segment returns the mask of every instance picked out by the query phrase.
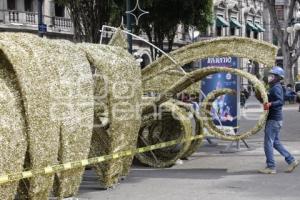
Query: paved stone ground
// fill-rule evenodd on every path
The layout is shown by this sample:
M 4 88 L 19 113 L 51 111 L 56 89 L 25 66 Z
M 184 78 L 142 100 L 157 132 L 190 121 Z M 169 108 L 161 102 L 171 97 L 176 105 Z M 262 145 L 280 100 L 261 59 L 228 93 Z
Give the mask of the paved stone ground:
M 265 159 L 263 151 L 263 132 L 247 140 L 252 149 L 249 152 L 244 147 L 239 153 L 223 154 L 219 152 L 224 149 L 229 142 L 215 141 L 219 144 L 216 146 L 212 146 L 205 143 L 188 161 L 184 161 L 183 165 L 177 165 L 168 169 L 154 169 L 136 166 L 132 168 L 130 175 L 115 188 L 110 190 L 103 190 L 98 183 L 93 171 L 87 171 L 83 180 L 78 197 L 80 199 L 98 200 L 102 199 L 113 200 L 154 200 L 237 200 L 300 200 L 300 166 L 291 174 L 284 173 L 286 166 L 283 158 L 276 154 L 277 166 L 278 173 L 275 175 L 262 175 L 257 173 L 257 170 L 265 166 Z M 300 116 L 297 105 L 286 105 L 284 110 L 285 122 L 282 131 L 282 141 L 293 154 L 300 159 Z M 246 129 L 252 127 L 256 121 L 246 120 L 243 116 L 240 124 L 242 129 Z M 248 111 L 253 112 L 253 108 L 249 108 Z

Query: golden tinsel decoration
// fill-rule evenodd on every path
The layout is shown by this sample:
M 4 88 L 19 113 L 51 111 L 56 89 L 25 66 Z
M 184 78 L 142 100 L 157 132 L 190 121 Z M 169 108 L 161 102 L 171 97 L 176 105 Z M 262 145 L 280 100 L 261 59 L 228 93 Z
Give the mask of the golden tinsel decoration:
M 141 116 L 139 106 L 141 102 L 142 93 L 141 82 L 141 74 L 140 70 L 132 56 L 124 49 L 105 45 L 87 44 L 77 44 L 85 52 L 92 66 L 95 68 L 95 99 L 96 103 L 95 110 L 95 122 L 98 122 L 94 129 L 92 140 L 91 151 L 90 156 L 92 157 L 114 153 L 120 151 L 132 149 L 136 148 L 136 143 L 141 120 Z M 132 156 L 127 158 L 117 159 L 98 164 L 94 166 L 102 184 L 106 187 L 111 187 L 118 182 L 120 177 L 128 174 L 132 161 Z M 103 121 L 109 121 L 106 123 Z M 108 126 L 103 125 L 108 124 Z
M 85 159 L 88 157 L 90 148 L 92 134 L 94 113 L 94 89 L 93 85 L 94 83 L 90 68 L 90 64 L 86 57 L 86 54 L 82 51 L 74 44 L 65 40 L 44 40 L 45 46 L 51 49 L 52 56 L 59 64 L 56 69 L 59 75 L 60 96 L 55 97 L 56 103 L 55 113 L 60 113 L 57 117 L 58 122 L 60 122 L 60 146 L 58 156 L 58 160 L 60 164 Z M 81 181 L 84 168 L 78 168 L 56 174 L 53 192 L 55 196 L 61 198 L 73 196 L 77 194 Z
M 224 72 L 233 74 L 245 77 L 246 78 L 252 82 L 255 89 L 255 90 L 259 91 L 263 101 L 263 103 L 267 102 L 268 100 L 265 87 L 263 83 L 260 81 L 253 75 L 242 70 L 224 67 L 210 67 L 208 68 L 200 69 L 192 72 L 188 74 L 188 75 L 184 77 L 173 86 L 169 89 L 165 90 L 155 102 L 157 104 L 163 103 L 169 99 L 169 97 L 183 90 L 194 82 L 196 82 L 211 74 Z M 222 139 L 231 140 L 236 140 L 243 139 L 252 135 L 256 133 L 262 128 L 267 116 L 268 112 L 264 111 L 257 124 L 254 128 L 247 132 L 239 135 L 233 136 L 222 136 Z M 144 108 L 144 112 L 149 112 L 153 108 L 149 107 L 145 107 L 147 108 Z M 206 126 L 209 127 L 211 126 Z
M 183 72 L 176 69 L 173 69 L 160 74 L 158 74 L 152 78 L 148 80 L 143 82 L 143 91 L 145 94 L 150 92 L 159 93 L 163 91 L 167 88 L 169 88 L 173 85 L 185 75 Z M 190 94 L 195 94 L 199 92 L 200 88 L 200 82 L 196 82 L 181 92 L 184 92 Z
M 177 100 L 173 100 L 174 103 L 181 107 L 187 109 L 185 110 L 189 113 L 190 123 L 192 124 L 193 130 L 193 136 L 202 135 L 204 135 L 204 125 L 203 120 L 200 115 L 199 111 L 194 110 L 193 106 L 189 103 L 185 103 Z M 182 157 L 183 158 L 187 158 L 190 156 L 199 149 L 202 144 L 203 139 L 196 139 L 198 140 L 193 140 L 190 145 L 189 148 Z
M 160 113 L 150 113 L 143 115 L 141 128 L 139 134 L 138 146 L 141 147 L 147 146 L 163 142 L 174 140 L 182 140 L 186 139 L 190 137 L 192 132 L 192 126 L 190 122 L 189 114 L 186 110 L 181 108 L 177 105 L 172 102 L 166 102 L 159 106 Z M 142 153 L 136 155 L 136 158 L 142 163 L 154 167 L 169 167 L 173 165 L 176 161 L 184 155 L 189 148 L 191 143 L 192 142 L 188 141 L 181 144 L 161 149 L 154 150 L 150 152 Z
M 163 112 L 157 114 L 153 113 L 148 113 L 143 115 L 141 128 L 139 134 L 138 147 L 142 147 L 158 143 L 177 139 L 182 140 L 191 136 L 199 135 L 203 135 L 203 122 L 198 113 L 193 108 L 191 104 L 182 102 L 177 100 L 170 100 L 166 103 L 161 104 L 160 109 Z M 170 147 L 136 155 L 136 158 L 143 164 L 153 167 L 169 167 L 175 164 L 176 160 L 180 158 L 186 158 L 193 154 L 202 144 L 202 139 L 199 139 Z M 143 97 L 143 106 L 152 105 L 153 107 L 154 98 Z M 173 116 L 180 116 L 180 120 L 174 120 Z
M 28 148 L 26 160 L 24 165 L 25 169 L 38 169 L 61 162 L 61 161 L 82 159 L 87 158 L 89 147 L 93 123 L 93 83 L 89 65 L 84 53 L 80 53 L 74 49 L 75 45 L 73 45 L 73 49 L 59 45 L 31 34 L 19 33 L 0 33 L 0 40 L 1 50 L 11 64 L 22 99 L 21 101 L 23 105 L 16 107 L 16 111 L 23 108 L 24 118 L 26 124 Z M 21 182 L 18 194 L 19 199 L 48 199 L 48 197 L 53 185 L 53 175 L 45 175 L 43 176 L 37 176 Z M 63 173 L 58 179 L 62 183 L 67 183 L 65 186 L 61 185 L 56 185 L 59 190 L 59 196 L 72 196 L 77 192 L 80 182 L 83 169 L 79 169 L 72 172 Z M 5 157 L 5 160 L 18 159 L 18 157 L 13 158 Z M 82 81 L 80 83 L 76 82 L 78 80 Z M 23 153 L 26 154 L 26 148 Z
M 180 48 L 174 51 L 169 54 L 176 62 L 171 61 L 167 56 L 163 56 L 153 62 L 142 70 L 143 83 L 153 78 L 159 74 L 164 73 L 172 69 L 175 69 L 193 61 L 203 59 L 208 57 L 223 56 L 233 56 L 243 58 L 247 58 L 272 67 L 275 63 L 275 59 L 277 52 L 277 47 L 269 43 L 262 41 L 254 39 L 241 37 L 220 37 L 214 39 L 197 42 Z
M 23 170 L 23 165 L 24 163 L 27 146 L 25 125 L 24 108 L 22 105 L 22 100 L 17 81 L 12 65 L 10 61 L 2 50 L 0 52 L 0 111 L 1 115 L 0 124 L 0 149 L 1 153 L 0 160 L 0 174 L 10 174 L 19 172 Z M 0 185 L 0 199 L 7 200 L 13 200 L 18 186 L 18 182 L 14 182 L 12 183 L 8 183 L 4 185 Z M 0 43 L 0 48 L 3 49 L 2 43 Z
M 234 141 L 237 140 L 245 139 L 250 136 L 256 134 L 260 130 L 262 129 L 264 125 L 268 115 L 268 111 L 264 111 L 260 118 L 258 120 L 257 124 L 250 130 L 244 133 L 240 133 L 236 135 L 228 135 L 216 127 L 210 115 L 211 106 L 214 101 L 220 96 L 225 94 L 229 94 L 234 95 L 235 93 L 236 92 L 230 89 L 219 89 L 221 90 L 216 90 L 207 95 L 206 99 L 203 101 L 202 106 L 202 110 L 201 110 L 205 118 L 205 126 L 209 132 L 210 134 L 214 135 L 219 138 L 226 140 Z M 226 71 L 246 78 L 252 83 L 255 90 L 259 91 L 261 96 L 262 102 L 263 103 L 264 103 L 268 102 L 268 98 L 267 95 L 266 90 L 263 83 L 256 78 L 257 77 L 249 73 L 239 70 L 229 68 L 228 67 Z M 214 69 L 218 69 L 217 67 Z
M 113 36 L 109 42 L 108 45 L 113 46 L 120 47 L 126 49 L 128 48 L 128 44 L 127 39 L 124 35 L 124 33 L 123 33 L 121 28 L 118 28 L 113 35 Z
M 214 56 L 235 56 L 252 59 L 259 62 L 270 66 L 274 64 L 274 59 L 276 55 L 277 48 L 270 44 L 260 41 L 247 38 L 233 37 L 228 37 L 224 38 L 219 38 L 211 40 L 198 42 L 181 48 L 170 53 L 170 56 L 174 59 L 176 63 L 172 62 L 167 56 L 163 56 L 142 70 L 143 82 L 143 88 L 145 93 L 150 92 L 154 92 L 158 94 L 158 97 L 151 100 L 144 104 L 143 110 L 144 116 L 146 116 L 154 111 L 153 109 L 153 105 L 161 105 L 177 94 L 185 90 L 195 84 L 199 92 L 200 86 L 199 81 L 209 75 L 214 73 L 223 72 L 231 73 L 246 77 L 248 79 L 253 82 L 257 91 L 260 91 L 262 97 L 266 102 L 266 94 L 264 85 L 257 80 L 257 78 L 248 73 L 241 70 L 226 68 L 215 67 L 197 70 L 187 74 L 180 72 L 177 68 L 192 61 Z M 262 116 L 256 127 L 245 134 L 238 135 L 233 137 L 227 136 L 221 131 L 224 134 L 218 134 L 218 137 L 229 140 L 236 140 L 247 137 L 258 132 L 261 129 L 267 115 L 266 111 Z M 187 151 L 186 156 L 191 155 L 201 145 L 201 141 L 195 141 L 189 151 Z M 194 116 L 202 130 L 203 124 L 199 113 L 193 112 Z M 210 131 L 215 130 L 213 126 L 208 123 L 206 126 Z M 143 163 L 147 163 L 141 159 Z
M 28 146 L 28 157 L 24 166 L 29 169 L 34 169 L 44 167 L 55 164 L 57 162 L 57 158 L 59 146 L 59 124 L 52 120 L 50 111 L 53 104 L 52 95 L 58 95 L 57 81 L 58 77 L 51 63 L 47 62 L 49 60 L 44 49 L 44 43 L 36 36 L 30 34 L 12 33 L 1 33 L 0 36 L 1 49 L 7 57 L 12 65 L 19 87 L 24 108 L 24 113 L 26 125 Z M 53 176 L 38 176 L 20 183 L 24 183 L 20 190 L 20 198 L 24 198 L 23 195 L 31 199 L 47 199 L 53 183 Z M 26 187 L 26 191 L 21 189 Z
M 271 66 L 276 55 L 276 47 L 264 42 L 247 38 L 229 37 L 200 42 L 189 45 L 170 53 L 177 63 L 175 64 L 164 55 L 141 71 L 133 57 L 124 49 L 126 41 L 119 29 L 110 44 L 115 46 L 92 44 L 75 44 L 62 40 L 54 41 L 23 33 L 0 33 L 1 64 L 0 69 L 0 111 L 1 115 L 0 128 L 1 153 L 0 160 L 0 175 L 8 174 L 31 169 L 35 170 L 59 163 L 82 160 L 88 157 L 89 149 L 91 158 L 136 148 L 138 137 L 140 146 L 176 139 L 185 139 L 193 135 L 203 134 L 203 125 L 201 117 L 187 104 L 181 103 L 172 99 L 177 94 L 194 85 L 197 89 L 200 80 L 213 73 L 226 72 L 245 77 L 253 83 L 255 89 L 260 95 L 263 102 L 268 102 L 264 85 L 254 76 L 238 69 L 213 67 L 198 70 L 185 74 L 175 70 L 179 67 L 194 60 L 214 56 L 233 56 L 244 57 Z M 47 199 L 52 189 L 55 197 L 62 198 L 76 195 L 84 168 L 77 168 L 52 175 L 40 175 L 19 182 L 18 197 L 22 199 L 42 200 Z M 142 162 L 155 167 L 164 167 L 172 165 L 177 159 L 191 155 L 201 145 L 201 139 L 192 142 L 188 141 L 171 147 L 155 150 L 154 158 L 152 152 L 136 155 Z M 117 183 L 120 177 L 128 174 L 132 161 L 132 157 L 114 159 L 94 166 L 102 184 L 106 187 L 110 187 Z M 210 122 L 205 123 L 206 128 L 220 138 L 230 140 L 244 139 L 258 132 L 263 127 L 267 114 L 266 110 L 256 126 L 245 133 L 233 136 L 224 135 Z M 13 199 L 16 193 L 18 182 L 0 185 L 0 199 Z M 212 102 L 217 96 L 232 91 L 217 91 L 210 94 L 205 102 Z M 154 115 L 153 105 L 162 108 L 161 119 Z M 142 93 L 149 91 L 159 93 L 157 97 L 142 97 Z M 193 123 L 196 131 L 192 133 Z M 205 107 L 207 112 L 210 107 Z
M 151 79 L 143 82 L 143 91 L 144 93 L 153 92 L 158 93 L 162 92 L 165 88 L 169 88 L 170 87 L 177 81 L 185 75 L 184 73 L 178 70 L 170 70 L 166 72 L 161 74 L 159 74 L 157 75 Z

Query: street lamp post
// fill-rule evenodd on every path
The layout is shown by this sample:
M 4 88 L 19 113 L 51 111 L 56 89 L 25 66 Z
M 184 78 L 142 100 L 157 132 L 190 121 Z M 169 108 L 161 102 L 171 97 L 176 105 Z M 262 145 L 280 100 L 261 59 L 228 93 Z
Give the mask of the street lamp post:
M 41 27 L 43 24 L 43 0 L 38 0 L 38 32 L 40 37 L 43 37 L 44 33 L 45 32 L 41 31 Z
M 141 16 L 142 16 L 149 13 L 149 12 L 144 10 L 140 8 L 139 1 L 140 0 L 136 0 L 136 4 L 134 8 L 132 10 L 131 1 L 132 0 L 126 0 L 126 7 L 127 11 L 126 12 L 127 24 L 127 28 L 128 32 L 132 33 L 132 18 L 133 16 L 135 20 L 135 24 L 138 25 L 139 20 Z M 131 55 L 133 50 L 132 47 L 132 35 L 128 34 L 128 50 Z
M 131 34 L 132 30 L 131 17 L 131 15 L 128 11 L 126 15 L 127 17 L 127 26 L 128 32 L 130 32 Z M 129 33 L 127 37 L 128 39 L 128 51 L 131 55 L 132 53 L 132 37 Z M 126 0 L 126 10 L 129 11 L 131 10 L 131 0 Z

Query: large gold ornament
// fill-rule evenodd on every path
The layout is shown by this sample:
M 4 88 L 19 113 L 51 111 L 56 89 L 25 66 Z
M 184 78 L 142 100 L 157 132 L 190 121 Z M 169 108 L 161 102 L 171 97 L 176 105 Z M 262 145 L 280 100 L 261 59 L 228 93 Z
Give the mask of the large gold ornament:
M 163 142 L 174 140 L 183 140 L 190 137 L 192 133 L 192 125 L 188 116 L 189 112 L 188 111 L 172 102 L 166 102 L 161 104 L 159 109 L 163 111 L 157 115 L 153 113 L 143 115 L 143 119 L 140 131 L 138 143 L 139 146 L 147 146 Z M 189 149 L 191 143 L 190 141 L 185 143 L 176 145 L 175 148 L 171 147 L 156 150 L 149 152 L 135 155 L 139 160 L 139 161 L 150 166 L 155 167 L 168 167 L 173 165 L 179 158 L 183 157 L 187 150 Z
M 268 43 L 247 38 L 233 37 L 228 37 L 224 38 L 220 38 L 188 45 L 170 53 L 170 55 L 177 62 L 175 63 L 166 56 L 163 56 L 151 64 L 142 71 L 143 85 L 144 92 L 152 92 L 159 93 L 159 97 L 152 100 L 152 104 L 144 106 L 143 111 L 144 115 L 154 112 L 153 105 L 160 105 L 175 95 L 185 90 L 193 85 L 197 85 L 200 80 L 211 74 L 223 72 L 230 73 L 241 76 L 252 82 L 256 91 L 259 91 L 263 102 L 267 102 L 267 96 L 264 85 L 253 75 L 241 70 L 223 67 L 213 67 L 201 69 L 185 74 L 177 70 L 181 66 L 193 61 L 213 56 L 234 56 L 251 59 L 269 66 L 274 65 L 275 57 L 277 51 L 276 47 Z M 210 133 L 221 139 L 230 140 L 232 141 L 237 140 L 244 139 L 258 132 L 264 125 L 268 112 L 265 111 L 254 128 L 244 133 L 232 136 L 233 135 L 228 135 L 216 127 L 211 119 L 205 120 L 204 124 Z M 211 103 L 216 99 L 213 97 L 221 94 L 231 93 L 231 91 L 225 90 L 213 92 L 212 97 L 209 97 L 205 100 Z M 190 155 L 195 152 L 201 143 L 201 140 L 197 140 L 193 142 L 194 146 L 189 149 L 186 155 Z M 153 152 L 145 154 L 140 161 L 146 164 L 149 164 L 144 157 L 147 155 L 149 160 L 159 156 Z M 194 115 L 194 119 L 199 123 L 198 127 L 201 123 L 201 117 L 198 115 Z M 204 117 L 210 117 L 207 110 L 203 108 Z M 155 166 L 157 162 L 153 162 L 149 165 Z M 169 166 L 173 164 L 166 161 Z M 190 112 L 195 113 L 191 108 Z M 157 167 L 158 167 L 163 164 L 158 164 Z M 137 158 L 141 158 L 138 154 Z
M 260 93 L 264 102 L 267 100 L 264 85 L 252 75 L 237 69 L 221 68 L 214 68 L 201 69 L 187 74 L 176 71 L 179 67 L 191 61 L 212 56 L 237 56 L 251 59 L 270 66 L 275 63 L 276 47 L 263 42 L 246 38 L 230 37 L 192 44 L 170 53 L 176 63 L 171 62 L 165 55 L 141 71 L 133 57 L 125 51 L 124 39 L 116 37 L 110 42 L 111 46 L 92 44 L 75 44 L 66 41 L 42 39 L 30 34 L 18 33 L 0 33 L 0 55 L 1 59 L 0 72 L 0 139 L 1 143 L 0 148 L 0 175 L 12 174 L 25 170 L 43 171 L 45 167 L 72 161 L 79 161 L 91 157 L 115 153 L 121 151 L 135 149 L 139 137 L 139 145 L 154 144 L 158 142 L 176 139 L 185 139 L 192 135 L 203 135 L 203 125 L 201 116 L 188 105 L 172 99 L 175 95 L 187 89 L 208 75 L 220 72 L 228 72 L 248 78 Z M 18 196 L 22 199 L 47 200 L 51 190 L 58 199 L 77 194 L 84 167 L 65 166 L 66 170 L 55 174 L 47 173 L 17 182 L 10 182 L 0 185 L 0 199 L 14 199 L 18 187 Z M 201 139 L 154 151 L 155 160 L 152 152 L 137 155 L 140 161 L 155 167 L 170 167 L 177 159 L 190 156 L 201 144 Z M 132 157 L 112 159 L 94 166 L 101 182 L 106 187 L 110 187 L 119 181 L 120 177 L 128 174 L 132 161 Z M 232 137 L 228 137 L 217 129 L 211 122 L 205 123 L 206 128 L 220 138 L 231 140 L 244 138 L 256 133 L 263 127 L 266 111 L 257 126 L 244 134 Z M 208 97 L 207 102 L 212 102 L 216 96 L 232 91 L 218 91 Z M 154 107 L 162 108 L 161 120 L 155 117 Z M 154 97 L 142 97 L 143 92 L 154 92 L 160 95 Z M 146 127 L 149 133 L 144 133 Z

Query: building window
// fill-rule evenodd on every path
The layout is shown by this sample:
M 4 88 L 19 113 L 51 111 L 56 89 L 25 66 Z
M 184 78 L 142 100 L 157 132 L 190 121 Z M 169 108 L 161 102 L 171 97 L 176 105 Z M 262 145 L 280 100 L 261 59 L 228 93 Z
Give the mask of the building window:
M 222 15 L 217 15 L 216 18 L 216 35 L 218 36 L 222 36 L 223 34 L 223 28 L 229 27 L 230 25 L 230 23 L 226 20 L 225 19 Z
M 251 30 L 247 28 L 246 31 L 246 37 L 250 38 L 251 36 Z
M 279 48 L 277 53 L 277 57 L 282 57 L 283 55 L 282 48 Z
M 233 27 L 231 27 L 230 30 L 230 35 L 233 35 L 231 36 L 236 35 L 236 33 L 235 35 L 236 29 Z
M 278 39 L 274 33 L 273 34 L 273 44 L 277 46 L 278 46 Z
M 283 69 L 283 60 L 281 59 L 276 59 L 276 65 L 282 67 Z
M 16 5 L 15 0 L 7 0 L 7 6 L 8 10 L 16 10 Z
M 254 33 L 254 38 L 257 39 L 258 39 L 258 36 L 259 34 L 256 30 Z
M 278 18 L 278 20 L 284 20 L 284 5 L 275 5 L 275 8 L 276 14 Z
M 58 17 L 65 17 L 65 7 L 58 4 L 55 4 L 55 16 Z
M 259 79 L 262 78 L 260 76 L 259 63 L 255 61 L 253 61 L 253 69 L 252 73 Z
M 218 27 L 217 25 L 216 30 L 216 35 L 218 36 L 222 36 L 222 27 Z
M 207 29 L 201 32 L 200 33 L 200 38 L 201 36 L 204 37 L 209 36 L 209 29 Z
M 25 7 L 25 11 L 30 12 L 34 11 L 33 10 L 33 0 L 26 0 L 24 1 Z

